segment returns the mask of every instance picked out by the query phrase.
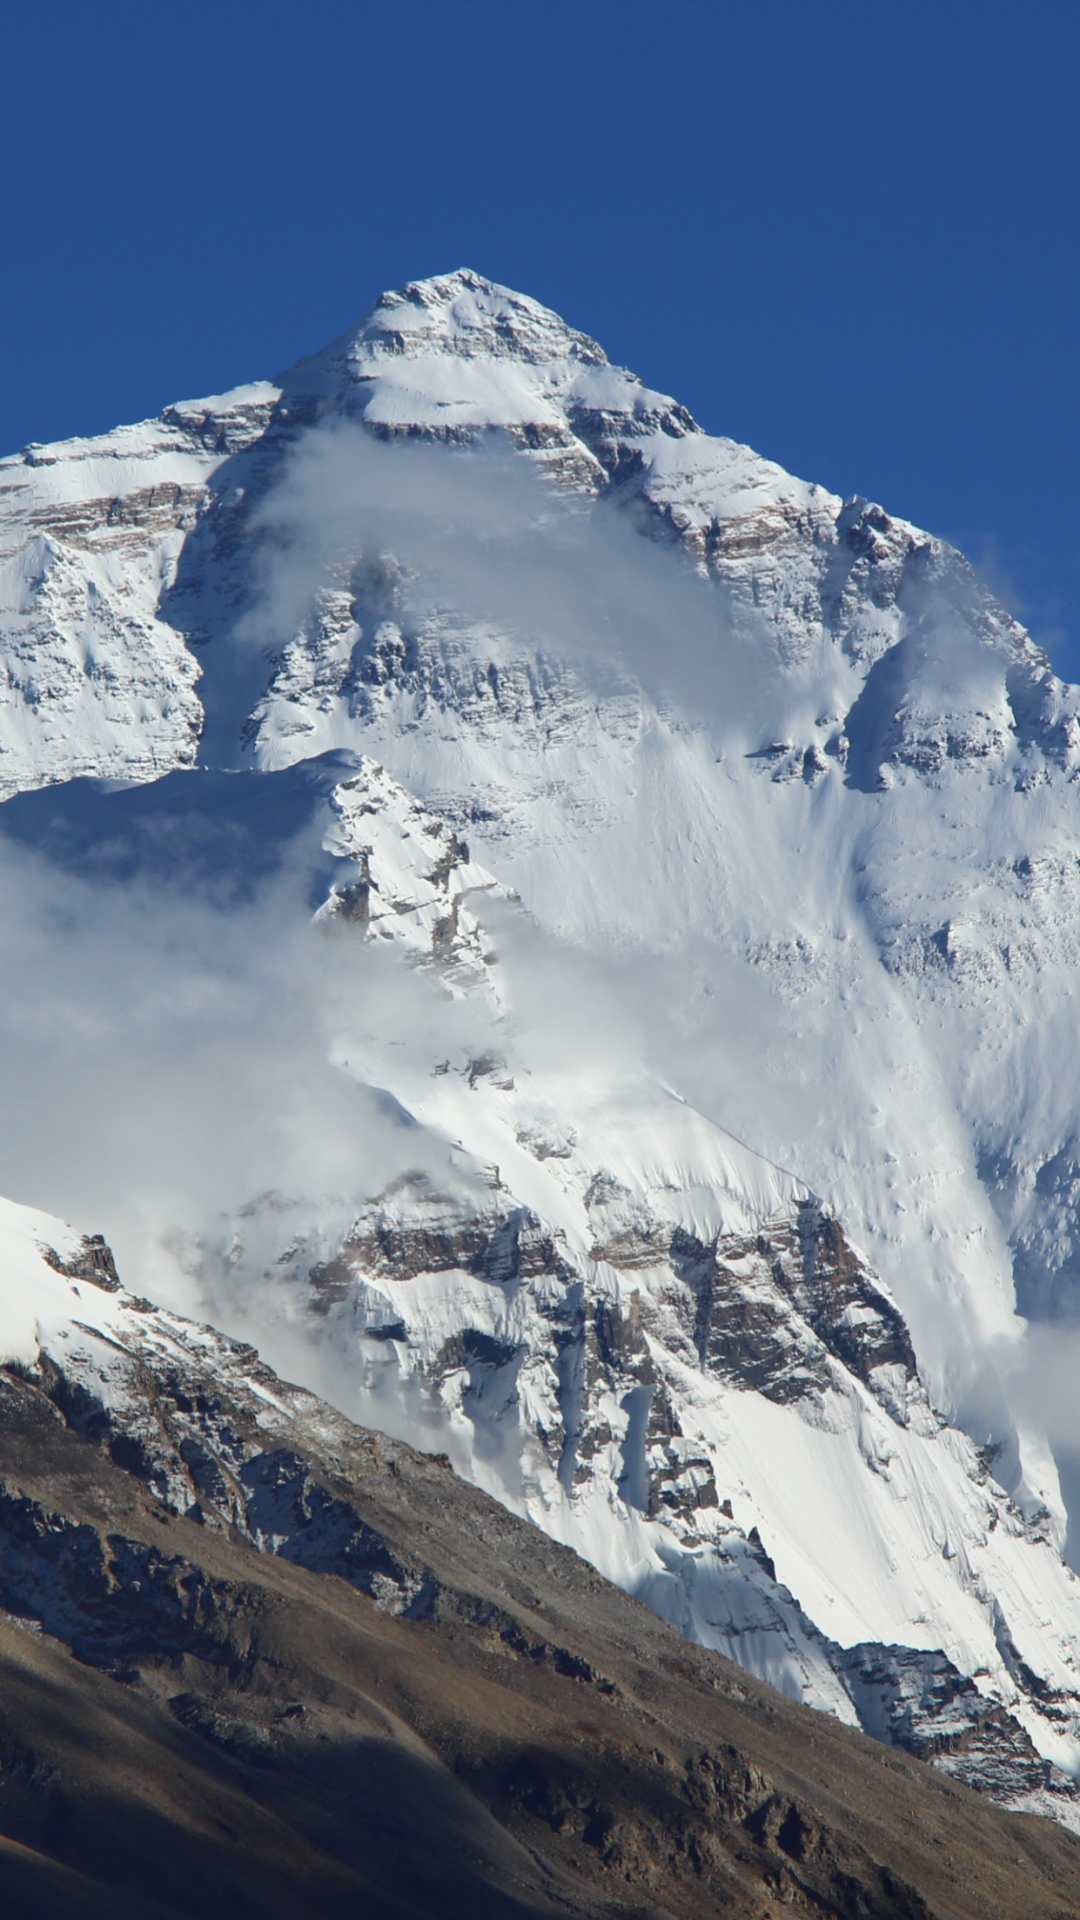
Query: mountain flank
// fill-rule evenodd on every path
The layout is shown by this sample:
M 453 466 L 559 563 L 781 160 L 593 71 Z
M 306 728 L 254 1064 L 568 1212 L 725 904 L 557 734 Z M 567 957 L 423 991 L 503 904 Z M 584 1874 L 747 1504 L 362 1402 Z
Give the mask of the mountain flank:
M 0 1663 L 0 1876 L 8 1913 L 180 1917 L 415 1916 L 632 1916 L 637 1920 L 814 1913 L 879 1920 L 953 1920 L 1080 1915 L 1080 1839 L 1045 1819 L 1004 1813 L 968 1788 L 777 1693 L 719 1655 L 694 1646 L 583 1562 L 455 1475 L 448 1461 L 358 1427 L 264 1368 L 251 1349 L 158 1313 L 122 1290 L 100 1241 L 62 1260 L 87 1337 L 111 1341 L 126 1322 L 136 1329 L 117 1377 L 95 1398 L 83 1368 L 11 1363 L 0 1372 Z

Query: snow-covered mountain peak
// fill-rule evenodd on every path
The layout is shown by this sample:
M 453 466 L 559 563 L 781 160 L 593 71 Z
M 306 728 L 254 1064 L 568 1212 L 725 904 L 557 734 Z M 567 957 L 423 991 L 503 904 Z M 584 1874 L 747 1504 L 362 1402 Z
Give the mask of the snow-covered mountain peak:
M 593 368 L 609 365 L 602 347 L 539 302 L 489 280 L 468 268 L 423 280 L 384 293 L 358 327 L 342 335 L 322 353 L 300 362 L 299 368 L 315 367 L 322 360 L 349 358 L 360 368 L 369 358 L 450 353 L 466 358 L 485 356 L 515 358 L 540 366 L 568 359 Z M 283 385 L 292 385 L 295 370 L 280 377 Z
M 536 302 L 465 270 L 386 293 L 362 324 L 280 377 L 285 413 L 299 421 L 355 418 L 381 439 L 406 438 L 475 445 L 495 431 L 566 489 L 621 505 L 652 537 L 675 542 L 729 597 L 736 628 L 748 642 L 801 673 L 816 659 L 821 692 L 841 716 L 854 706 L 874 665 L 892 654 L 887 686 L 874 685 L 859 714 L 853 776 L 877 783 L 879 763 L 931 772 L 947 758 L 1000 753 L 1025 717 L 1048 710 L 1048 662 L 952 549 L 865 499 L 848 500 L 793 476 L 747 447 L 703 431 L 684 406 L 609 363 L 601 348 Z M 1023 685 L 1005 690 L 1004 674 L 1019 665 Z
M 500 428 L 526 447 L 543 448 L 576 436 L 575 427 L 610 417 L 639 432 L 663 422 L 667 431 L 679 435 L 698 431 L 689 413 L 668 397 L 650 392 L 631 372 L 612 366 L 600 346 L 537 302 L 465 270 L 386 293 L 360 325 L 278 377 L 289 404 L 301 397 L 346 414 L 358 414 L 380 434 L 418 433 L 430 438 L 458 440 Z M 588 473 L 588 463 L 575 477 L 595 487 L 603 485 L 603 472 Z
M 333 1205 L 309 1189 L 215 1216 L 202 1273 L 227 1222 L 215 1313 L 284 1301 L 368 1409 L 415 1407 L 451 1431 L 464 1464 L 713 1644 L 728 1645 L 785 1685 L 868 1722 L 849 1654 L 926 1679 L 945 1655 L 988 1695 L 1025 1712 L 1042 1751 L 1070 1760 L 1080 1733 L 1080 1602 L 1057 1554 L 1063 1513 L 1053 1460 L 990 1384 L 988 1355 L 1019 1366 L 1025 1333 L 1013 1306 L 1068 1312 L 1080 1282 L 1073 986 L 1080 949 L 1080 702 L 955 550 L 863 499 L 843 500 L 698 425 L 541 305 L 465 271 L 389 292 L 361 325 L 272 383 L 169 408 L 160 420 L 6 461 L 0 482 L 0 785 L 8 834 L 58 866 L 122 885 L 101 849 L 143 865 L 162 843 L 217 847 L 214 899 L 249 898 L 273 839 L 314 848 L 326 943 L 348 1008 L 329 1022 L 333 1064 L 378 1094 L 422 1153 L 395 1187 L 363 1165 Z M 648 669 L 683 644 L 696 669 L 670 695 Z M 494 554 L 510 582 L 495 608 L 469 592 Z M 520 473 L 533 549 L 507 507 Z M 366 1004 L 364 983 L 400 967 L 387 999 Z M 564 567 L 566 526 L 598 542 Z M 1032 1704 L 1026 1672 L 1056 1693 L 1061 1711 Z M 1000 1442 L 995 1489 L 974 1440 Z M 481 479 L 459 528 L 452 489 Z M 117 795 L 78 775 L 146 784 Z M 682 634 L 685 582 L 702 617 Z M 537 466 L 555 488 L 535 514 Z

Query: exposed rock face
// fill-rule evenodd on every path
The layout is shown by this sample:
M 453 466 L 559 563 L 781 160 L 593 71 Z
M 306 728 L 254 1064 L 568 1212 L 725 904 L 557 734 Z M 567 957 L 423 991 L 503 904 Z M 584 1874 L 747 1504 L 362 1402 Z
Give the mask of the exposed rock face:
M 694 1337 L 703 1368 L 783 1403 L 831 1385 L 830 1358 L 864 1383 L 893 1415 L 903 1421 L 906 1396 L 922 1399 L 910 1336 L 895 1303 L 887 1298 L 850 1245 L 839 1222 L 824 1215 L 815 1200 L 805 1200 L 794 1214 L 747 1240 L 732 1236 L 707 1248 L 683 1233 L 672 1236 L 671 1263 L 697 1296 Z
M 410 1382 L 485 1483 L 558 1534 L 596 1553 L 596 1511 L 622 1511 L 634 1526 L 635 1572 L 620 1576 L 688 1633 L 774 1675 L 780 1684 L 884 1739 L 923 1754 L 1011 1804 L 1047 1790 L 1054 1813 L 1070 1820 L 1077 1793 L 1070 1777 L 1032 1744 L 1071 1736 L 1080 1696 L 1071 1666 L 1048 1683 L 1016 1651 L 984 1552 L 995 1554 L 1010 1540 L 1055 1562 L 1040 1519 L 1030 1526 L 989 1478 L 984 1459 L 930 1407 L 902 1317 L 836 1222 L 809 1198 L 770 1219 L 757 1234 L 718 1235 L 708 1242 L 643 1210 L 609 1180 L 594 1181 L 585 1196 L 593 1243 L 580 1252 L 496 1187 L 481 1204 L 417 1183 L 366 1209 L 333 1258 L 308 1269 L 312 1303 L 338 1348 L 358 1342 L 372 1390 Z M 846 1497 L 862 1506 L 861 1479 L 909 1518 L 922 1474 L 949 1462 L 969 1515 L 945 1552 L 985 1611 L 985 1650 L 964 1673 L 941 1649 L 840 1643 L 775 1566 L 776 1509 L 756 1495 L 780 1463 L 732 1440 L 703 1410 L 727 1405 L 736 1430 L 751 1415 L 752 1396 L 796 1416 L 805 1431 L 845 1449 L 857 1431 L 861 1467 Z M 808 1544 L 825 1523 L 817 1490 L 809 1493 Z M 886 1712 L 878 1682 L 886 1672 L 896 1699 Z M 294 1243 L 289 1258 L 300 1281 L 305 1251 Z M 830 1568 L 839 1564 L 835 1539 L 821 1546 Z M 1071 1604 L 1071 1577 L 1062 1570 L 1064 1606 Z M 969 1674 L 982 1664 L 981 1689 Z
M 838 1652 L 836 1657 L 859 1708 L 861 1724 L 876 1737 L 926 1759 L 952 1777 L 1013 1806 L 1058 1817 L 1075 1826 L 1076 1785 L 1072 1777 L 1040 1756 L 1026 1732 L 1013 1717 L 981 1695 L 972 1681 L 961 1674 L 943 1654 L 927 1654 L 900 1647 L 858 1646 Z
M 99 1916 L 108 1910 L 180 1920 L 242 1912 L 288 1919 L 353 1913 L 517 1916 L 766 1916 L 796 1907 L 853 1920 L 976 1920 L 1009 1910 L 1045 1920 L 1080 1913 L 1080 1842 L 1057 1826 L 1001 1813 L 957 1783 L 782 1698 L 717 1655 L 691 1646 L 570 1553 L 456 1477 L 446 1461 L 361 1429 L 263 1366 L 252 1349 L 152 1308 L 118 1288 L 100 1242 L 83 1243 L 53 1222 L 54 1253 L 36 1298 L 62 1354 L 0 1368 L 0 1775 L 4 1788 L 0 1876 L 19 1913 Z M 878 1685 L 872 1649 L 857 1649 L 863 1685 Z

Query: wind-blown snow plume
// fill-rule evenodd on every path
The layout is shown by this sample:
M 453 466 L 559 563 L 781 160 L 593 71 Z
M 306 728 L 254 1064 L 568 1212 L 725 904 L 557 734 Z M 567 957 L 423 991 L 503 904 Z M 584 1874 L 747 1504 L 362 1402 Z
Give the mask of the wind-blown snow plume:
M 660 702 L 675 702 L 689 718 L 749 738 L 766 726 L 782 690 L 771 653 L 734 631 L 722 591 L 675 546 L 642 539 L 633 518 L 608 501 L 570 492 L 538 463 L 523 458 L 496 429 L 465 445 L 381 437 L 357 423 L 332 419 L 303 433 L 253 523 L 263 542 L 256 603 L 237 627 L 239 642 L 273 649 L 292 639 L 310 616 L 320 589 L 362 583 L 377 567 L 388 570 L 399 603 L 414 620 L 438 610 L 501 633 L 518 648 L 560 657 L 603 693 L 630 673 Z

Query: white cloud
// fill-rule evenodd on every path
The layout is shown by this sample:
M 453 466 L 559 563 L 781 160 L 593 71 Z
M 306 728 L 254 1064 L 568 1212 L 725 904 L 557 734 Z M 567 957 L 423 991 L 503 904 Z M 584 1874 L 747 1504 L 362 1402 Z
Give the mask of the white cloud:
M 362 561 L 393 556 L 412 612 L 438 606 L 500 629 L 520 643 L 563 658 L 600 683 L 628 669 L 653 699 L 679 704 L 693 718 L 751 733 L 762 727 L 781 690 L 771 649 L 752 649 L 734 635 L 722 591 L 691 565 L 681 548 L 642 538 L 631 517 L 608 504 L 561 491 L 543 470 L 494 434 L 470 447 L 377 438 L 359 425 L 335 422 L 311 430 L 299 441 L 279 482 L 255 519 L 262 538 L 260 596 L 239 627 L 240 640 L 262 647 L 283 645 L 301 626 L 321 584 L 346 578 Z

